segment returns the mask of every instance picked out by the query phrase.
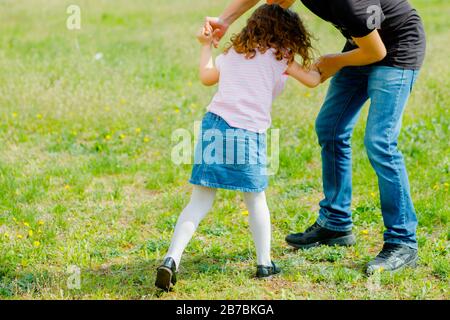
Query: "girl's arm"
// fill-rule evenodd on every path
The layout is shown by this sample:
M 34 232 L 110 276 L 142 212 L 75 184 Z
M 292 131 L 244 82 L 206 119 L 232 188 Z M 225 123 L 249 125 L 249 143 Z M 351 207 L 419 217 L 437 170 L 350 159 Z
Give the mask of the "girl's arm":
M 197 35 L 197 38 L 201 45 L 202 44 L 199 68 L 199 74 L 201 82 L 206 86 L 211 86 L 216 84 L 219 80 L 219 71 L 214 65 L 212 54 L 212 29 L 208 29 L 207 27 L 202 27 L 202 28 Z
M 304 68 L 298 63 L 295 61 L 289 65 L 286 71 L 286 73 L 290 76 L 294 78 L 306 86 L 310 88 L 313 88 L 318 86 L 321 82 L 321 76 L 319 72 L 315 70 L 308 70 Z

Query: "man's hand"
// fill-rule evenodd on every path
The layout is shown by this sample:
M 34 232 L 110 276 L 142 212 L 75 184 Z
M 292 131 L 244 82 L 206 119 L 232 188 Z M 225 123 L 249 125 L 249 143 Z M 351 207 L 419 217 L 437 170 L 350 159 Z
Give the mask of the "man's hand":
M 206 17 L 205 22 L 205 28 L 212 30 L 212 39 L 213 45 L 217 48 L 219 43 L 222 38 L 226 33 L 229 27 L 229 25 L 219 18 L 217 17 Z
M 339 56 L 339 54 L 338 54 L 331 54 L 320 57 L 318 60 L 315 64 L 315 66 L 320 73 L 321 75 L 321 81 L 322 83 L 326 81 L 328 79 L 336 74 L 343 67 L 337 62 L 339 61 L 335 58 Z
M 267 4 L 271 5 L 273 4 L 277 4 L 281 6 L 282 8 L 286 9 L 292 6 L 295 2 L 295 0 L 267 0 Z

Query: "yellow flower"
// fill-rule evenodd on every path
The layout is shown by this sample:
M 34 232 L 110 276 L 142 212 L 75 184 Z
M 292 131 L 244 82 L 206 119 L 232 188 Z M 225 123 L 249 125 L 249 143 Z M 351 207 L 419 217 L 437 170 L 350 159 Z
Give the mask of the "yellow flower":
M 151 140 L 150 139 L 147 135 L 146 138 L 145 136 L 143 140 L 146 144 L 147 143 Z
M 41 243 L 38 241 L 34 241 L 33 244 L 34 247 L 39 247 Z
M 384 267 L 381 267 L 377 270 L 381 273 L 385 270 Z
M 108 106 L 105 106 L 104 110 L 107 112 L 111 111 L 111 110 L 110 106 L 106 105 Z
M 77 136 L 78 133 L 77 132 L 73 130 L 71 133 L 73 136 Z
M 17 219 L 14 217 L 12 218 L 14 222 L 17 222 Z
M 42 230 L 39 228 L 37 232 L 39 233 L 37 234 L 42 234 Z
M 30 229 L 28 232 L 29 237 L 32 237 L 34 233 L 33 230 Z
M 433 186 L 433 189 L 437 191 L 438 189 L 439 191 L 439 185 L 437 184 Z
M 310 92 L 306 92 L 304 96 L 309 98 L 310 96 L 311 98 L 311 93 Z
M 13 118 L 15 118 L 19 115 L 15 112 L 13 112 L 12 115 Z
M 18 239 L 22 239 L 24 237 L 20 234 L 18 234 L 17 237 Z
M 366 235 L 370 234 L 368 233 L 370 232 L 366 229 L 365 229 L 361 231 L 361 234 Z
M 125 104 L 128 102 L 126 100 L 122 98 L 120 101 L 120 104 L 124 105 Z
M 189 81 L 187 85 L 189 86 L 187 87 L 192 87 L 193 83 Z
M 141 128 L 136 128 L 135 131 L 137 134 L 141 133 L 142 129 L 141 131 Z
M 246 211 L 242 211 L 242 215 L 248 216 L 249 214 L 248 210 L 244 210 Z
M 37 119 L 42 119 L 43 117 L 43 115 L 42 114 L 38 114 L 36 115 Z
M 69 190 L 70 189 L 70 185 L 66 184 L 64 187 L 65 190 Z
M 31 227 L 30 226 L 28 222 L 23 222 L 23 225 L 27 227 Z
M 124 140 L 126 137 L 126 135 L 124 134 L 120 134 L 119 138 L 122 140 Z
M 9 234 L 8 233 L 4 233 L 4 237 L 7 238 L 9 238 Z
M 112 136 L 111 138 L 111 135 L 107 135 L 105 136 L 105 140 L 107 140 L 107 141 L 111 140 Z
M 376 193 L 375 192 L 371 192 L 370 194 L 374 199 L 376 197 Z
M 175 109 L 175 113 L 179 113 L 181 111 L 178 109 L 179 108 Z
M 44 221 L 42 220 L 38 220 L 38 225 L 44 225 Z

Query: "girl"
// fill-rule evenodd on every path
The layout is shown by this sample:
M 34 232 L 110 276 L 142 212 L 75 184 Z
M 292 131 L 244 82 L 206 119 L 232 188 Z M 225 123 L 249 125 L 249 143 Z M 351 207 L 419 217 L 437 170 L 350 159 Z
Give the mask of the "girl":
M 256 277 L 265 278 L 281 272 L 271 259 L 271 232 L 270 215 L 264 191 L 269 183 L 265 168 L 266 151 L 265 134 L 271 123 L 270 111 L 273 99 L 282 91 L 288 74 L 308 87 L 316 87 L 320 82 L 320 75 L 317 71 L 308 69 L 311 63 L 311 44 L 310 37 L 298 15 L 277 5 L 262 5 L 253 14 L 242 31 L 231 38 L 231 43 L 223 54 L 219 55 L 213 64 L 212 53 L 213 31 L 207 24 L 202 28 L 197 37 L 202 46 L 200 64 L 200 78 L 203 85 L 210 86 L 219 83 L 218 91 L 215 95 L 202 122 L 200 138 L 196 149 L 195 160 L 190 181 L 194 186 L 190 201 L 179 217 L 170 247 L 161 266 L 157 268 L 156 286 L 164 290 L 169 290 L 176 282 L 176 275 L 183 252 L 199 224 L 212 206 L 217 188 L 241 191 L 249 213 L 249 223 L 256 249 L 257 259 Z M 294 59 L 296 53 L 302 57 L 302 64 L 297 63 Z

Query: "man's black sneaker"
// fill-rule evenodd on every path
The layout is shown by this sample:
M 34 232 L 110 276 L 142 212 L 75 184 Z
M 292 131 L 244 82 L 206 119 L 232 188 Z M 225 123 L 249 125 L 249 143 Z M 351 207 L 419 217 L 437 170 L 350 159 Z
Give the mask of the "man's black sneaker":
M 271 262 L 272 266 L 268 266 L 258 265 L 257 268 L 256 277 L 259 278 L 269 278 L 272 276 L 281 272 L 281 270 L 272 260 Z
M 355 244 L 355 238 L 351 231 L 341 232 L 333 231 L 320 226 L 318 223 L 314 223 L 313 225 L 306 229 L 304 233 L 289 234 L 286 238 L 286 242 L 291 246 L 298 249 L 305 249 L 322 245 L 327 245 L 332 246 L 336 245 L 341 246 L 350 246 Z
M 162 264 L 162 265 L 157 268 L 157 274 L 155 284 L 155 286 L 163 290 L 168 291 L 172 288 L 171 287 L 175 285 L 177 280 L 176 277 L 176 264 L 174 260 L 170 257 L 169 257 L 165 259 L 164 260 Z
M 417 250 L 402 244 L 397 244 L 385 243 L 380 253 L 371 261 L 367 265 L 366 271 L 367 275 L 371 275 L 378 271 L 397 271 L 406 267 L 416 267 L 418 259 L 418 255 Z

